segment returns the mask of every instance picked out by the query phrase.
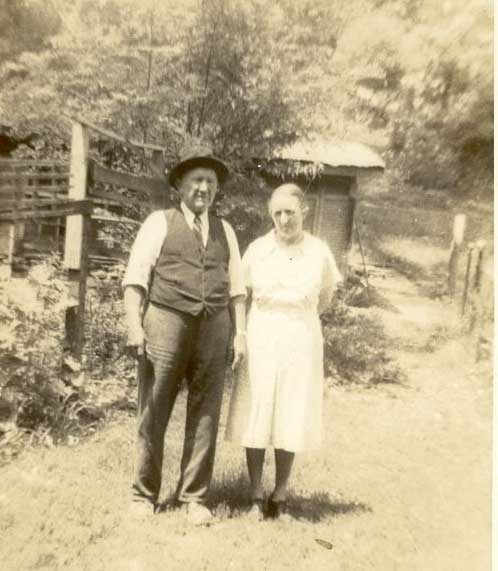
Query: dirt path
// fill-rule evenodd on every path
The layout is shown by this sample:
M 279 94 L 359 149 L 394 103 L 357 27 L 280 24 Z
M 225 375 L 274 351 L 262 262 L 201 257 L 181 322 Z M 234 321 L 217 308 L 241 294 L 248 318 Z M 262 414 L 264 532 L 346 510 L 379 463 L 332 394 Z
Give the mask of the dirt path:
M 278 522 L 250 523 L 243 513 L 245 477 L 241 451 L 220 439 L 213 494 L 217 523 L 207 528 L 189 528 L 177 512 L 161 514 L 139 525 L 128 519 L 126 510 L 133 453 L 133 419 L 123 415 L 90 441 L 78 446 L 34 451 L 1 469 L 0 514 L 0 558 L 2 570 L 11 571 L 34 569 L 114 570 L 199 569 L 229 569 L 452 570 L 485 570 L 490 568 L 491 388 L 488 375 L 476 374 L 465 341 L 452 339 L 433 349 L 442 333 L 451 329 L 451 310 L 440 303 L 421 298 L 412 284 L 400 277 L 385 280 L 378 275 L 376 283 L 397 311 L 378 311 L 409 378 L 405 386 L 388 386 L 370 390 L 328 388 L 325 404 L 328 429 L 323 453 L 300 456 L 295 469 L 292 491 L 296 520 L 291 523 Z M 174 484 L 179 458 L 184 406 L 179 402 L 167 437 L 166 496 Z M 274 471 L 270 457 L 267 465 L 268 484 Z M 328 540 L 333 546 L 328 550 L 314 540 Z

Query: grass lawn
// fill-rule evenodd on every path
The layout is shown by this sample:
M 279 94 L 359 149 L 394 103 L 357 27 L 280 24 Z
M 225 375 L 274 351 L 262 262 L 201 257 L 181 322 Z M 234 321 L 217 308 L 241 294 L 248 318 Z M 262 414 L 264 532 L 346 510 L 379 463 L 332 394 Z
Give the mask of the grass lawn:
M 382 385 L 371 389 L 329 385 L 324 396 L 324 444 L 321 451 L 297 456 L 290 487 L 292 521 L 251 522 L 245 514 L 247 483 L 243 450 L 222 440 L 229 396 L 225 397 L 210 504 L 217 518 L 210 527 L 191 527 L 177 510 L 160 513 L 138 523 L 129 518 L 128 507 L 134 460 L 134 417 L 121 412 L 104 429 L 78 445 L 30 449 L 9 464 L 0 467 L 0 566 L 5 571 L 49 570 L 99 571 L 214 570 L 421 570 L 426 571 L 490 569 L 492 383 L 489 364 L 483 363 L 476 374 L 472 348 L 465 338 L 433 338 L 450 325 L 455 309 L 436 299 L 425 298 L 406 276 L 372 273 L 371 280 L 389 302 L 385 308 L 375 308 L 375 314 L 393 340 L 393 347 L 408 378 L 404 385 Z M 179 396 L 167 433 L 162 498 L 175 491 L 184 432 L 185 394 Z M 274 458 L 268 453 L 265 474 L 267 492 L 271 491 Z M 407 259 L 412 245 L 394 241 L 389 246 Z

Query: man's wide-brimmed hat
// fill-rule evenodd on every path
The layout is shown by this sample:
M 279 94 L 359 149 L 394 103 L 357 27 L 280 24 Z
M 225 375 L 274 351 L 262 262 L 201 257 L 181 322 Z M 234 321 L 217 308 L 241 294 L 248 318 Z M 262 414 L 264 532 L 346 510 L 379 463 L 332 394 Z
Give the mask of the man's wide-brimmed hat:
M 221 159 L 215 157 L 210 146 L 206 144 L 190 144 L 181 149 L 179 161 L 170 169 L 168 176 L 169 184 L 176 188 L 176 182 L 187 170 L 198 167 L 204 167 L 211 168 L 216 172 L 220 186 L 225 182 L 229 174 L 229 169 Z

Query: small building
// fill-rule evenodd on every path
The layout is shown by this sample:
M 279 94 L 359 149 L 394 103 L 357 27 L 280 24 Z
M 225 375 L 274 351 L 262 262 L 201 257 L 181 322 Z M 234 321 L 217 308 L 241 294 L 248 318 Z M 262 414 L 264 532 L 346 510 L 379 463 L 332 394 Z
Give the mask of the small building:
M 347 255 L 352 242 L 355 199 L 357 193 L 359 175 L 368 172 L 385 170 L 385 162 L 373 149 L 361 143 L 330 141 L 316 141 L 314 142 L 298 142 L 282 150 L 277 157 L 267 160 L 257 160 L 256 168 L 269 186 L 273 188 L 284 182 L 296 182 L 304 191 L 309 210 L 305 222 L 305 229 L 325 240 L 329 245 L 342 272 L 347 268 Z

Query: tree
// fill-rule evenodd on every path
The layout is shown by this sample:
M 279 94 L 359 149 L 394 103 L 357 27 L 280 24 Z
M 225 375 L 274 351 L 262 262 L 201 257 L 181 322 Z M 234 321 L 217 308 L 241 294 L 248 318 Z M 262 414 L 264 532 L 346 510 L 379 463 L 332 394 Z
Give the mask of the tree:
M 32 51 L 42 49 L 47 46 L 48 39 L 60 29 L 61 20 L 52 2 L 35 2 L 27 0 L 0 0 L 0 63 L 26 50 Z
M 192 1 L 192 10 L 179 9 L 175 2 L 146 2 L 137 7 L 129 0 L 117 3 L 112 0 L 81 0 L 70 7 L 59 2 L 62 25 L 61 32 L 52 38 L 49 48 L 36 53 L 26 52 L 15 56 L 15 64 L 23 71 L 22 76 L 9 76 L 4 69 L 2 77 L 9 85 L 1 100 L 4 112 L 14 117 L 19 127 L 29 124 L 62 134 L 67 127 L 67 121 L 61 114 L 61 109 L 70 114 L 80 114 L 99 125 L 111 127 L 126 137 L 156 142 L 165 146 L 167 153 L 173 156 L 186 137 L 201 137 L 212 141 L 228 160 L 238 160 L 262 147 L 290 140 L 293 135 L 291 115 L 282 97 L 280 74 L 267 67 L 261 47 L 268 42 L 269 31 L 261 14 L 250 4 L 225 0 L 204 0 L 199 7 Z M 21 91 L 31 94 L 23 100 L 19 95 Z
M 284 100 L 282 69 L 269 65 L 268 57 L 271 31 L 264 13 L 255 2 L 247 2 L 223 0 L 204 0 L 200 11 L 187 33 L 191 40 L 185 42 L 185 58 L 182 63 L 185 71 L 180 88 L 186 96 L 185 116 L 187 133 L 213 140 L 220 153 L 225 157 L 239 159 L 255 153 L 267 153 L 270 148 L 287 142 L 293 138 L 295 129 L 294 115 Z
M 67 137 L 67 121 L 60 112 L 80 114 L 129 138 L 162 144 L 172 159 L 186 137 L 204 137 L 214 142 L 216 149 L 236 165 L 250 155 L 268 154 L 297 137 L 317 136 L 362 141 L 383 151 L 396 178 L 427 187 L 453 188 L 471 158 L 479 170 L 490 174 L 492 143 L 492 15 L 487 0 L 456 0 L 450 4 L 424 0 L 277 0 L 186 0 L 180 3 L 173 0 L 134 2 L 127 0 L 78 0 L 71 5 L 63 0 L 52 0 L 52 27 L 44 24 L 36 52 L 10 40 L 10 56 L 0 68 L 3 89 L 0 99 L 0 110 L 17 128 L 41 129 L 45 137 Z M 127 153 L 111 151 L 103 144 L 98 152 L 108 152 L 109 160 L 120 161 Z M 22 9 L 40 10 L 40 0 L 25 0 L 17 5 Z M 139 160 L 133 168 L 142 168 Z
M 457 181 L 466 186 L 462 175 L 470 170 L 491 172 L 493 140 L 492 125 L 493 94 L 492 87 L 492 18 L 489 2 L 477 0 L 437 3 L 426 0 L 378 0 L 373 3 L 362 0 L 325 2 L 318 0 L 305 0 L 297 4 L 284 0 L 276 2 L 283 15 L 280 19 L 286 26 L 275 26 L 281 31 L 277 41 L 282 48 L 279 57 L 289 66 L 293 109 L 299 109 L 302 119 L 302 134 L 315 133 L 328 137 L 356 139 L 373 145 L 384 151 L 390 170 L 396 170 L 398 180 L 403 179 L 424 187 L 453 188 Z

